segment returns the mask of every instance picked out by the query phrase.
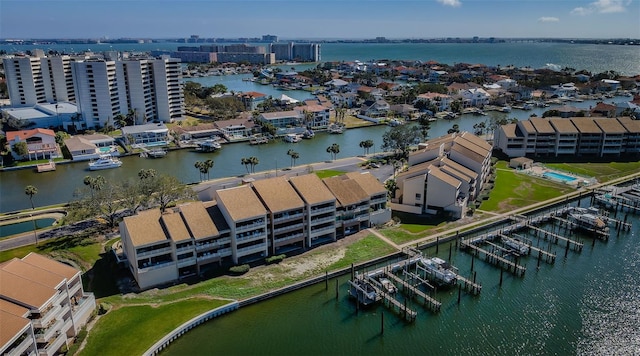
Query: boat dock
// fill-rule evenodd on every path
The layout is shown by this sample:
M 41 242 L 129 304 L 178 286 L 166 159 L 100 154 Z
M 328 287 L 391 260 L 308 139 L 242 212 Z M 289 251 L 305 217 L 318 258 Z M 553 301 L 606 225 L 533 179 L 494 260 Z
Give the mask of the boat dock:
M 350 294 L 357 298 L 356 305 L 356 311 L 358 303 L 359 304 L 367 305 L 381 300 L 384 301 L 386 306 L 403 315 L 406 320 L 414 321 L 417 316 L 417 312 L 407 307 L 406 302 L 402 303 L 400 302 L 391 295 L 385 292 L 381 285 L 371 276 L 367 274 L 362 275 L 356 275 L 353 281 L 349 279 L 350 290 L 356 290 L 356 295 Z M 375 299 L 368 298 L 364 297 L 371 291 L 365 290 L 360 286 L 365 283 L 375 292 Z
M 38 173 L 53 171 L 57 170 L 56 169 L 56 165 L 54 161 L 52 160 L 48 161 L 50 162 L 38 164 L 37 163 L 36 168 Z
M 472 255 L 479 257 L 484 256 L 484 260 L 510 272 L 517 276 L 524 276 L 526 270 L 526 266 L 518 265 L 517 262 L 513 262 L 501 256 L 495 254 L 479 247 L 474 244 L 479 242 L 477 238 L 476 239 L 462 240 L 460 242 L 460 249 L 465 250 L 471 250 Z
M 404 280 L 387 270 L 384 270 L 384 275 L 396 283 L 402 286 L 402 291 L 406 293 L 411 298 L 419 297 L 423 300 L 423 305 L 429 309 L 434 312 L 438 312 L 441 307 L 441 303 L 420 290 L 415 286 L 410 284 Z
M 566 242 L 566 246 L 570 249 L 577 252 L 581 252 L 584 246 L 585 245 L 581 243 L 548 231 L 537 227 L 533 225 L 529 225 L 528 228 L 534 230 L 536 238 L 541 236 L 538 234 L 543 234 L 542 236 L 544 240 L 548 240 L 557 245 L 559 240 Z
M 598 238 L 604 241 L 607 241 L 609 237 L 609 233 L 608 230 L 599 229 L 595 228 L 589 228 L 585 226 L 577 224 L 577 223 L 555 216 L 554 219 L 560 223 L 560 226 L 570 227 L 568 228 L 575 229 L 581 227 L 585 230 L 590 232 L 594 234 Z
M 534 247 L 532 243 L 528 243 L 524 238 L 519 235 L 515 234 L 513 234 L 513 236 L 518 237 L 520 242 L 524 243 L 528 246 L 530 250 L 528 254 L 531 255 L 531 251 L 537 252 L 538 254 L 538 259 L 541 259 L 543 255 L 545 258 L 544 257 L 545 262 L 551 264 L 555 263 L 556 255 L 550 252 L 541 249 L 535 246 Z M 507 238 L 509 237 L 501 234 L 498 236 Z

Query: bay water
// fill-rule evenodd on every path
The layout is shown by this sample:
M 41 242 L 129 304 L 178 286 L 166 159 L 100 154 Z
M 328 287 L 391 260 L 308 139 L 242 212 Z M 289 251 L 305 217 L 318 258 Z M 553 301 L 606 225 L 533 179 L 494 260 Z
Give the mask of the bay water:
M 640 272 L 640 218 L 629 214 L 628 218 L 634 225 L 632 231 L 618 233 L 614 231 L 608 242 L 598 241 L 592 246 L 592 237 L 581 233 L 562 232 L 563 236 L 581 240 L 586 245 L 581 253 L 570 251 L 564 258 L 564 246 L 551 245 L 551 251 L 557 254 L 555 265 L 541 262 L 539 270 L 534 255 L 519 260 L 528 268 L 524 277 L 515 277 L 505 271 L 501 287 L 499 268 L 478 259 L 473 263 L 478 280 L 483 287 L 479 297 L 463 293 L 459 305 L 457 301 L 457 289 L 438 290 L 436 298 L 442 302 L 442 310 L 436 315 L 410 300 L 407 305 L 419 314 L 412 324 L 381 304 L 356 313 L 354 300 L 347 295 L 347 276 L 338 278 L 339 296 L 335 296 L 335 280 L 329 280 L 328 289 L 321 283 L 265 301 L 248 306 L 208 322 L 188 332 L 162 352 L 166 355 L 198 355 L 213 354 L 236 355 L 430 355 L 635 355 L 640 351 Z M 451 261 L 467 278 L 471 276 L 471 255 L 453 248 Z M 437 255 L 434 248 L 425 249 L 425 254 L 448 259 L 449 244 L 442 244 Z M 547 249 L 546 243 L 529 234 L 534 244 Z M 554 226 L 541 226 L 552 232 Z M 380 332 L 384 317 L 384 333 Z

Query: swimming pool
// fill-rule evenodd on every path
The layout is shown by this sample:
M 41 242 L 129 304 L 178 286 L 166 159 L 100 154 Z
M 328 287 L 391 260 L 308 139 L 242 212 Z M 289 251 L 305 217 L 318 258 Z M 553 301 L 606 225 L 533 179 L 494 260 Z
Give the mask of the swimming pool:
M 543 177 L 550 179 L 552 179 L 559 180 L 563 182 L 568 183 L 572 182 L 578 179 L 578 178 L 573 177 L 555 172 L 545 172 L 544 174 L 543 172 Z

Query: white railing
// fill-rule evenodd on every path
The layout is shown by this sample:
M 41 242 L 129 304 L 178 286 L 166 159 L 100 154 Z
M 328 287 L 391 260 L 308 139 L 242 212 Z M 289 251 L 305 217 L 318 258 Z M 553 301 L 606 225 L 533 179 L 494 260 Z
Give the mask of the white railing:
M 21 343 L 14 348 L 6 351 L 9 356 L 19 355 L 23 355 L 23 354 L 28 348 L 30 346 L 34 343 L 33 339 L 30 334 L 21 342 Z
M 238 232 L 242 232 L 244 231 L 253 229 L 259 227 L 265 226 L 264 220 L 260 222 L 255 222 L 251 224 L 239 226 L 236 226 L 236 235 Z
M 194 247 L 193 245 L 189 245 L 189 246 L 178 248 L 176 249 L 176 253 L 178 253 L 188 251 L 193 251 Z
M 288 225 L 284 227 L 278 228 L 273 230 L 274 234 L 276 234 L 283 231 L 288 231 L 303 228 L 304 223 L 297 223 L 299 224 L 292 225 Z
M 144 273 L 153 270 L 161 268 L 167 267 L 174 264 L 174 261 L 168 261 L 166 262 L 158 263 L 150 266 L 146 266 L 142 268 L 138 269 L 138 273 Z
M 312 219 L 311 221 L 311 225 L 317 225 L 323 223 L 329 222 L 331 221 L 335 221 L 335 216 L 334 216 L 323 217 L 325 218 Z
M 49 344 L 43 349 L 39 349 L 39 354 L 42 355 L 51 356 L 55 354 L 66 341 L 66 334 L 62 333 L 60 333 L 54 341 Z
M 331 206 L 332 207 L 328 207 L 316 209 L 311 209 L 310 214 L 311 216 L 316 215 L 322 213 L 333 211 L 335 211 L 335 207 Z
M 33 323 L 35 327 L 46 327 L 47 324 L 56 317 L 62 308 L 60 305 L 56 305 L 47 311 L 45 315 L 38 319 L 33 320 Z
M 77 305 L 74 306 L 72 310 L 72 316 L 76 319 L 82 318 L 86 313 L 91 313 L 95 307 L 95 297 L 93 293 L 86 293 L 80 300 Z
M 303 214 L 302 212 L 300 213 L 286 215 L 278 218 L 273 219 L 273 222 L 276 223 L 282 221 L 298 218 L 303 216 Z
M 266 233 L 261 233 L 259 234 L 254 234 L 247 237 L 237 237 L 236 240 L 237 243 L 253 241 L 254 240 L 261 239 L 266 237 Z
M 191 265 L 195 265 L 196 263 L 196 257 L 190 257 L 192 258 L 188 258 L 180 260 L 177 263 L 178 268 L 179 268 Z
M 299 238 L 305 235 L 303 233 L 299 233 L 293 235 L 275 239 L 274 242 L 277 243 L 290 240 Z
M 245 253 L 250 251 L 251 253 L 255 252 L 262 251 L 266 250 L 266 244 L 257 244 L 259 245 L 255 245 L 237 249 L 237 254 Z
M 172 342 L 191 329 L 209 320 L 238 309 L 240 304 L 236 301 L 232 302 L 232 303 L 213 309 L 195 317 L 179 326 L 161 339 L 143 353 L 143 356 L 149 356 L 156 355 L 165 348 Z
M 37 342 L 41 342 L 39 343 L 46 342 L 53 337 L 55 332 L 60 331 L 61 327 L 63 324 L 63 320 L 57 319 L 56 318 L 56 322 L 52 325 L 45 329 L 41 329 L 35 334 Z

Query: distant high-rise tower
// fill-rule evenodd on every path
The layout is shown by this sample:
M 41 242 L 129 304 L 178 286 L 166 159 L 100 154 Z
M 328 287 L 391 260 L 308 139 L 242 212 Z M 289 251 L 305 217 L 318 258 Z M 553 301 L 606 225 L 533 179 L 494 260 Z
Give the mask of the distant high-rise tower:
M 267 35 L 262 35 L 262 42 L 278 42 L 278 36 L 274 35 L 269 35 L 269 34 Z

